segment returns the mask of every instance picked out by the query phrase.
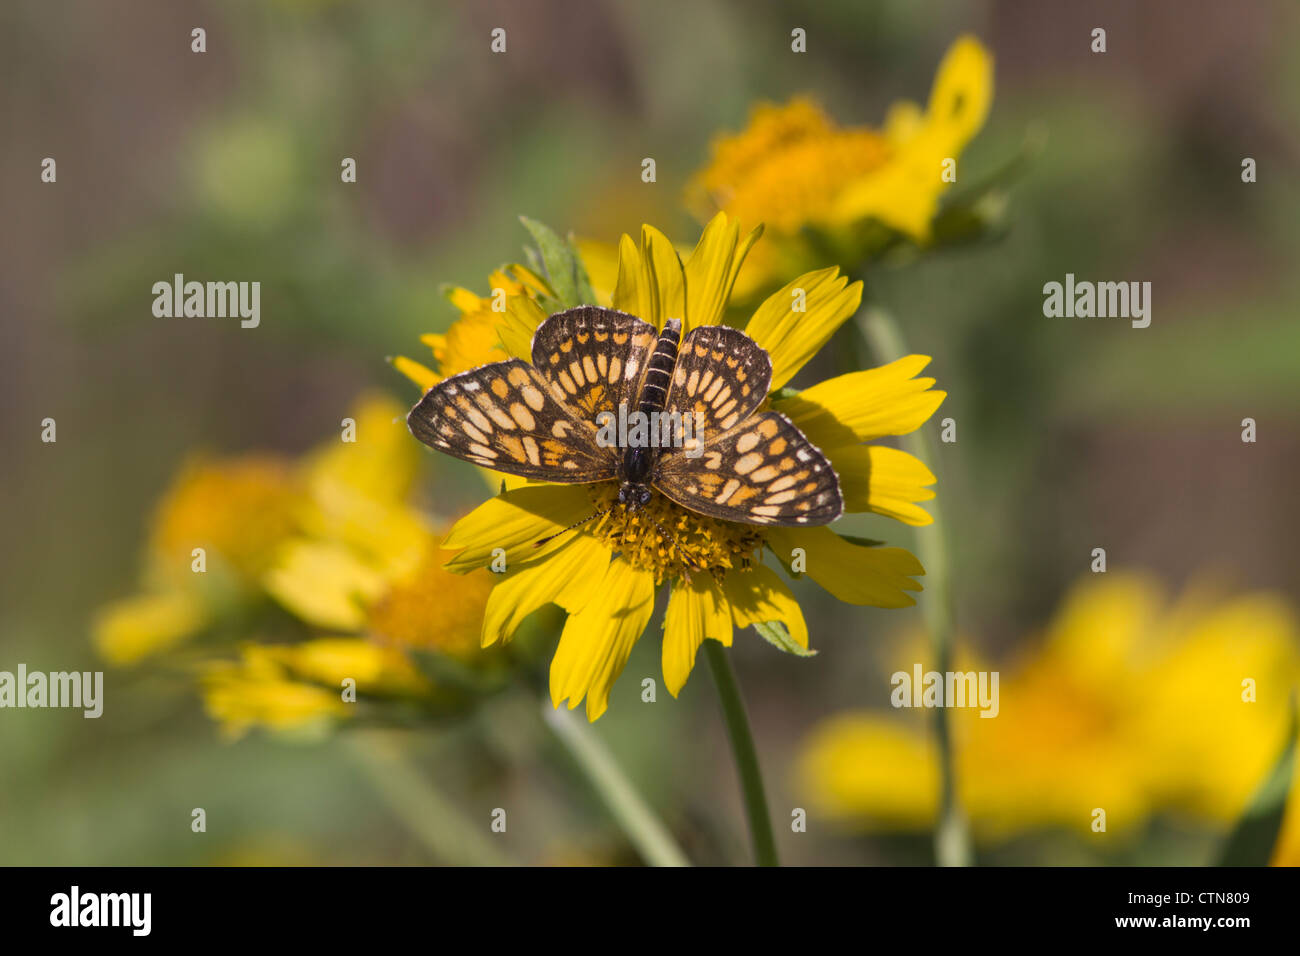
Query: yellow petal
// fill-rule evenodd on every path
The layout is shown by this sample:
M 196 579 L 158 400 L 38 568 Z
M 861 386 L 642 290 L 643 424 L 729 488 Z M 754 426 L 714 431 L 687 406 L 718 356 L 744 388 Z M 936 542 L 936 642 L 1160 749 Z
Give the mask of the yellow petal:
M 586 271 L 599 305 L 609 306 L 617 283 L 619 255 L 618 246 L 605 242 L 595 240 L 574 238 L 574 242 L 580 259 Z
M 987 117 L 993 96 L 993 61 L 987 49 L 973 36 L 964 35 L 952 44 L 939 66 L 928 105 L 926 120 L 933 125 L 936 140 L 955 154 L 979 131 Z
M 508 297 L 506 314 L 496 323 L 496 330 L 509 357 L 518 358 L 531 362 L 531 350 L 532 340 L 537 327 L 546 317 L 545 311 L 532 299 L 522 296 Z
M 594 598 L 579 611 L 569 615 L 550 669 L 550 692 L 555 707 L 567 698 L 571 710 L 586 696 L 588 719 L 594 721 L 607 709 L 609 689 L 622 671 L 633 646 L 651 617 L 654 605 L 654 579 L 651 573 L 634 569 L 620 556 L 610 562 Z
M 785 385 L 857 309 L 861 301 L 862 285 L 860 281 L 849 284 L 847 277 L 839 275 L 838 268 L 832 267 L 802 275 L 765 300 L 745 327 L 745 332 L 770 354 L 773 366 L 771 388 L 775 390 Z
M 413 382 L 423 391 L 427 391 L 441 380 L 441 376 L 425 366 L 404 356 L 395 356 L 390 361 L 394 368 Z
M 642 270 L 640 253 L 630 236 L 623 234 L 619 240 L 616 282 L 612 298 L 612 305 L 614 309 L 641 316 L 645 315 L 649 305 L 649 298 L 642 302 Z
M 806 573 L 838 599 L 850 604 L 893 608 L 911 606 L 916 602 L 906 591 L 920 591 L 922 586 L 909 576 L 925 573 L 919 561 L 905 549 L 861 546 L 845 540 L 825 526 L 806 528 L 775 528 L 768 531 L 767 542 L 783 561 L 791 561 L 796 548 L 803 549 Z
M 675 698 L 692 671 L 699 647 L 705 639 L 714 639 L 729 647 L 732 642 L 732 621 L 730 608 L 726 598 L 706 574 L 694 574 L 688 583 L 679 584 L 673 588 L 665 614 L 662 664 L 665 686 Z
M 111 663 L 119 665 L 133 664 L 150 655 L 169 649 L 199 631 L 206 623 L 207 613 L 198 596 L 184 591 L 169 591 L 164 593 L 141 595 L 112 603 L 98 612 L 93 627 L 93 641 L 100 654 Z
M 570 612 L 578 611 L 592 598 L 604 575 L 611 556 L 608 547 L 589 535 L 578 534 L 552 554 L 526 563 L 501 575 L 489 597 L 482 622 L 482 646 L 487 647 L 499 640 L 508 640 L 528 615 L 549 603 L 558 603 Z
M 815 445 L 823 449 L 874 440 L 884 436 L 907 434 L 919 427 L 932 415 L 946 396 L 945 392 L 931 389 L 935 379 L 914 377 L 930 360 L 928 356 L 908 355 L 880 368 L 845 374 L 822 382 L 791 397 L 773 402 L 773 408 L 787 415 Z
M 265 587 L 285 608 L 308 623 L 333 630 L 358 631 L 365 625 L 363 604 L 378 598 L 385 586 L 384 578 L 378 571 L 358 559 L 351 549 L 335 543 L 299 539 L 286 543 L 276 565 L 265 575 Z
M 748 571 L 727 573 L 723 585 L 725 596 L 729 603 L 735 627 L 742 628 L 757 623 L 780 621 L 786 625 L 792 639 L 802 647 L 808 648 L 808 630 L 800 606 L 791 591 L 772 570 L 761 564 Z
M 915 527 L 930 524 L 933 518 L 915 502 L 933 499 L 936 492 L 928 486 L 935 483 L 936 477 L 925 464 L 910 454 L 891 447 L 875 445 L 854 445 L 822 449 L 830 459 L 837 473 L 847 513 L 870 512 L 889 516 Z
M 743 242 L 739 242 L 739 223 L 735 220 L 729 220 L 725 213 L 718 212 L 706 227 L 697 245 L 684 266 L 685 286 L 687 295 L 685 332 L 697 326 L 722 324 L 722 317 L 737 276 L 751 247 L 763 233 L 761 225 L 749 233 Z
M 875 218 L 919 241 L 927 241 L 940 196 L 947 186 L 942 177 L 943 162 L 957 158 L 986 119 L 993 91 L 992 60 L 987 51 L 972 37 L 963 37 L 952 45 L 939 68 L 926 113 L 919 121 L 912 106 L 891 113 L 888 127 L 894 154 L 884 166 L 862 177 L 842 190 L 833 207 L 832 222 L 845 225 L 863 218 Z
M 637 314 L 660 330 L 667 318 L 685 319 L 685 282 L 683 266 L 675 248 L 663 233 L 649 225 L 642 225 L 640 257 L 642 270 L 639 282 L 643 306 L 648 310 Z
M 482 309 L 485 301 L 475 293 L 462 287 L 455 287 L 447 291 L 447 299 L 462 313 L 469 313 Z
M 556 534 L 590 515 L 594 509 L 586 487 L 577 485 L 531 485 L 505 492 L 485 502 L 455 524 L 441 546 L 446 550 L 460 552 L 445 566 L 450 570 L 459 572 L 490 565 L 495 549 L 503 549 L 508 568 L 515 564 L 547 554 L 565 544 L 564 535 L 539 548 L 534 545 L 538 540 Z

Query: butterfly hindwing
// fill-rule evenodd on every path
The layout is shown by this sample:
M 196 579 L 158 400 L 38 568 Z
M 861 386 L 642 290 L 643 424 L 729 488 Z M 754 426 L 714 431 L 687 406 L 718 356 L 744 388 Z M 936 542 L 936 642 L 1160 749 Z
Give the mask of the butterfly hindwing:
M 407 416 L 408 427 L 419 440 L 437 450 L 469 462 L 509 474 L 561 483 L 595 482 L 616 477 L 619 463 L 615 450 L 597 445 L 594 426 L 557 398 L 556 388 L 527 363 L 515 358 L 506 362 L 489 364 L 451 377 L 430 388 Z
M 699 458 L 677 453 L 660 458 L 651 483 L 669 499 L 690 510 L 729 521 L 790 526 L 828 524 L 844 511 L 838 478 L 829 460 L 782 414 L 770 411 L 752 416 L 716 440 L 706 440 Z
M 767 352 L 740 330 L 722 326 L 702 326 L 694 329 L 686 335 L 680 346 L 664 410 L 684 416 L 694 415 L 695 432 L 707 445 L 747 419 L 765 399 L 771 379 L 772 365 Z
M 592 306 L 581 306 L 548 316 L 537 328 L 532 343 L 532 365 L 549 381 L 572 409 L 591 422 L 603 410 L 617 413 L 620 402 L 635 409 L 638 390 L 648 356 L 658 337 L 653 326 L 630 314 Z

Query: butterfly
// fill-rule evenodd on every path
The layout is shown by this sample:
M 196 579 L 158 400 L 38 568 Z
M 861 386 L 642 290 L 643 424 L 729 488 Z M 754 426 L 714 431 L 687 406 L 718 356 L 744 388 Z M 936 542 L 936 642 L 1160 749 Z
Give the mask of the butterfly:
M 619 482 L 617 502 L 631 512 L 648 505 L 654 491 L 693 512 L 733 522 L 790 526 L 827 524 L 840 516 L 844 507 L 838 477 L 826 456 L 782 413 L 758 410 L 767 396 L 772 366 L 767 352 L 740 330 L 723 326 L 700 326 L 681 337 L 682 321 L 668 318 L 661 333 L 638 317 L 612 309 L 582 306 L 553 314 L 538 325 L 531 344 L 531 363 L 518 359 L 489 364 L 450 377 L 429 389 L 407 416 L 408 427 L 418 440 L 448 455 L 504 473 L 556 483 Z M 630 410 L 647 417 L 652 427 L 624 429 L 622 422 L 637 418 Z M 660 420 L 673 427 L 653 427 Z

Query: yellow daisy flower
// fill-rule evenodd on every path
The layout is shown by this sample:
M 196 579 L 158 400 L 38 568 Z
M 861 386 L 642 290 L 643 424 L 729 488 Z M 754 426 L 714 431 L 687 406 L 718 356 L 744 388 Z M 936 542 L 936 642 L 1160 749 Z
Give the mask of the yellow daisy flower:
M 941 196 L 953 178 L 945 175 L 945 162 L 954 162 L 985 121 L 992 100 L 993 70 L 991 55 L 975 38 L 963 35 L 950 47 L 939 66 L 928 104 L 924 110 L 911 101 L 894 104 L 881 129 L 840 126 L 810 98 L 796 97 L 783 106 L 764 102 L 754 107 L 746 130 L 714 140 L 710 162 L 693 176 L 687 187 L 687 203 L 703 221 L 718 209 L 744 221 L 763 221 L 773 241 L 760 251 L 736 294 L 743 299 L 770 280 L 800 271 L 817 258 L 817 250 L 803 233 L 810 228 L 831 239 L 840 257 L 851 255 L 856 262 L 861 248 L 871 240 L 860 233 L 861 226 L 874 221 L 920 244 L 928 243 Z
M 205 709 L 228 738 L 238 738 L 257 725 L 276 731 L 304 734 L 319 733 L 335 721 L 351 716 L 353 709 L 344 696 L 346 681 L 351 681 L 356 700 L 393 695 L 415 695 L 428 693 L 429 684 L 401 652 L 359 638 L 336 637 L 316 639 L 292 645 L 244 644 L 237 661 L 214 661 L 204 665 L 201 680 Z
M 585 698 L 588 718 L 595 721 L 606 709 L 611 688 L 652 614 L 657 589 L 670 585 L 664 629 L 662 661 L 665 685 L 675 696 L 686 682 L 704 638 L 731 644 L 733 628 L 751 626 L 795 652 L 808 648 L 808 628 L 795 597 L 777 573 L 761 562 L 765 546 L 783 563 L 796 564 L 830 593 L 850 604 L 896 607 L 911 605 L 923 568 L 907 550 L 860 545 L 825 526 L 787 528 L 731 523 L 687 510 L 657 495 L 640 511 L 613 508 L 594 521 L 563 533 L 614 501 L 617 482 L 571 485 L 530 481 L 494 497 L 458 522 L 442 545 L 456 554 L 447 568 L 462 574 L 504 559 L 505 571 L 496 575 L 482 625 L 483 646 L 508 639 L 528 614 L 552 602 L 569 612 L 549 674 L 552 700 L 574 707 Z M 932 497 L 933 474 L 919 460 L 894 448 L 871 444 L 882 437 L 909 433 L 927 420 L 945 397 L 930 378 L 917 377 L 929 358 L 912 355 L 881 368 L 842 375 L 796 393 L 784 386 L 858 308 L 862 288 L 831 268 L 800 276 L 757 308 L 744 329 L 769 354 L 773 366 L 769 407 L 786 415 L 829 459 L 838 473 L 846 511 L 883 513 L 913 525 L 931 520 L 916 503 Z M 668 316 L 683 318 L 683 335 L 698 326 L 719 324 L 745 257 L 761 229 L 742 238 L 736 222 L 719 213 L 684 263 L 662 232 L 643 226 L 639 243 L 623 236 L 611 304 L 660 328 Z M 507 356 L 529 359 L 533 333 L 546 314 L 538 302 L 520 295 L 496 324 Z M 807 310 L 792 310 L 799 289 Z
M 1235 821 L 1281 751 L 1288 720 L 1288 697 L 1300 674 L 1299 628 L 1293 610 L 1273 594 L 1251 594 L 1225 599 L 1193 587 L 1176 603 L 1168 604 L 1159 587 L 1145 575 L 1112 571 L 1101 577 L 1090 576 L 1071 591 L 1039 646 L 1001 676 L 998 717 L 984 720 L 971 707 L 954 710 L 953 730 L 960 800 L 978 837 L 992 841 L 1029 830 L 1059 825 L 1092 839 L 1136 834 L 1151 815 L 1166 810 L 1221 824 Z M 869 711 L 834 716 L 813 732 L 801 760 L 801 776 L 821 813 L 852 826 L 915 828 L 933 822 L 937 808 L 937 757 L 917 718 L 913 725 Z M 1091 830 L 1096 808 L 1106 811 L 1105 835 Z M 988 669 L 987 663 L 967 659 L 956 666 L 962 671 Z
M 460 315 L 445 334 L 431 333 L 421 336 L 421 342 L 429 347 L 434 368 L 405 356 L 394 357 L 391 361 L 395 368 L 422 388 L 427 390 L 445 378 L 489 362 L 503 360 L 508 357 L 500 341 L 496 326 L 503 311 L 509 307 L 510 300 L 520 297 L 535 298 L 548 292 L 545 282 L 524 266 L 513 264 L 500 269 L 489 275 L 489 294 L 484 298 L 463 287 L 450 288 L 446 295 Z
M 442 567 L 450 555 L 440 552 L 439 521 L 409 504 L 421 456 L 402 423 L 403 408 L 384 396 L 367 396 L 349 412 L 352 442 L 331 438 L 298 461 L 260 454 L 188 463 L 159 506 L 150 540 L 146 592 L 103 608 L 94 625 L 94 640 L 102 655 L 116 664 L 132 664 L 177 647 L 221 623 L 258 628 L 271 599 L 309 627 L 335 635 L 291 644 L 245 644 L 236 660 L 217 659 L 205 644 L 201 683 L 207 711 L 234 737 L 259 724 L 275 730 L 321 729 L 356 712 L 339 697 L 339 681 L 345 676 L 357 681 L 358 696 L 417 697 L 429 702 L 451 698 L 418 674 L 410 655 L 434 652 L 483 673 L 500 664 L 479 648 L 480 625 L 492 578 L 488 571 L 456 576 Z M 207 548 L 207 570 L 196 574 L 189 559 L 194 546 Z

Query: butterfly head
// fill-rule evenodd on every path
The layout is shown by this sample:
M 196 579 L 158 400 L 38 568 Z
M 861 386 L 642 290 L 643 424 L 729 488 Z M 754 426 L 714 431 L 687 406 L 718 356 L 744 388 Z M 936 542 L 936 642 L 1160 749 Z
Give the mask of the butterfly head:
M 624 481 L 620 486 L 617 500 L 627 511 L 632 512 L 637 510 L 648 504 L 653 494 L 649 485 L 640 482 Z

